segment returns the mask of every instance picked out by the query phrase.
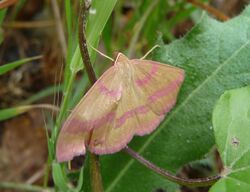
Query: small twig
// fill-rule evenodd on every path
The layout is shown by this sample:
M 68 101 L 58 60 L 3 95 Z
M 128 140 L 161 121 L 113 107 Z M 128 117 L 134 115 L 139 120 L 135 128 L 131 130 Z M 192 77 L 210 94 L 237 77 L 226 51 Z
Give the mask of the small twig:
M 0 1 L 0 9 L 2 9 L 10 6 L 16 3 L 18 1 L 16 0 L 4 0 Z
M 15 189 L 19 191 L 21 190 L 22 191 L 40 192 L 49 192 L 54 191 L 54 190 L 50 188 L 46 188 L 39 186 L 35 185 L 31 185 L 18 183 L 5 182 L 1 182 L 0 184 L 0 188 L 3 189 Z
M 67 45 L 65 36 L 62 23 L 61 20 L 61 18 L 59 8 L 56 0 L 53 0 L 51 1 L 54 14 L 56 22 L 56 26 L 59 38 L 60 43 L 61 45 L 65 60 L 66 60 L 67 54 Z
M 79 21 L 78 26 L 79 39 L 79 43 L 81 54 L 86 71 L 89 79 L 92 85 L 96 82 L 97 79 L 95 73 L 91 64 L 90 57 L 88 51 L 86 38 L 85 33 L 86 18 L 86 14 L 88 6 L 86 2 L 86 1 L 83 2 L 81 6 Z M 99 158 L 96 154 L 89 153 L 90 157 L 90 169 L 91 181 L 92 191 L 95 192 L 103 192 L 103 188 L 102 179 L 100 171 Z M 89 138 L 88 143 L 90 142 L 93 132 L 93 130 L 91 130 Z
M 45 169 L 43 166 L 43 168 L 39 170 L 30 177 L 26 182 L 26 184 L 30 184 L 30 185 L 34 183 L 42 177 L 44 176 Z
M 81 9 L 79 19 L 78 31 L 79 35 L 79 43 L 81 54 L 85 68 L 87 72 L 88 77 L 92 85 L 93 84 L 94 84 L 97 79 L 91 63 L 89 53 L 88 54 L 87 42 L 85 34 L 85 30 L 86 16 L 86 12 L 87 8 L 85 4 L 84 3 L 81 5 Z
M 230 19 L 230 17 L 229 17 L 217 9 L 211 6 L 198 1 L 199 0 L 185 0 L 188 2 L 194 5 L 195 6 L 205 10 L 209 13 L 213 15 L 217 18 L 222 21 L 226 21 Z
M 222 177 L 218 175 L 206 178 L 197 179 L 193 179 L 181 178 L 176 176 L 169 172 L 158 167 L 151 162 L 145 159 L 137 153 L 130 148 L 129 147 L 125 147 L 127 148 L 124 148 L 124 151 L 131 156 L 136 160 L 148 168 L 162 176 L 167 179 L 181 185 L 188 186 L 193 186 L 197 187 L 202 186 L 209 186 L 213 184 L 219 180 Z
M 38 28 L 51 27 L 55 25 L 55 22 L 51 20 L 45 20 L 43 21 L 19 21 L 7 22 L 3 23 L 3 27 L 8 28 L 24 29 L 25 28 Z

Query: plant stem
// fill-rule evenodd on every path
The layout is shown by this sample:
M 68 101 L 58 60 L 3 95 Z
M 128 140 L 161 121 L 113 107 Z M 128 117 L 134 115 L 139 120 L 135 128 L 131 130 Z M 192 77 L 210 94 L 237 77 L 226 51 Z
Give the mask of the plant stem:
M 222 21 L 225 21 L 230 19 L 230 17 L 229 17 L 217 9 L 211 6 L 204 4 L 203 3 L 198 1 L 199 0 L 188 0 L 186 1 L 194 5 L 195 6 L 205 10 L 209 13 L 213 15 Z
M 153 10 L 155 6 L 156 6 L 159 1 L 160 0 L 154 0 L 156 1 L 152 1 L 152 2 L 145 12 L 142 17 L 138 23 L 136 23 L 134 30 L 134 34 L 130 43 L 128 50 L 128 54 L 127 54 L 129 58 L 131 57 L 134 52 L 136 44 L 136 42 L 137 42 L 143 26 L 144 26 L 145 23 L 148 17 Z
M 58 36 L 61 46 L 64 58 L 65 58 L 66 61 L 67 57 L 66 59 L 67 53 L 67 46 L 66 39 L 64 33 L 63 25 L 62 25 L 60 13 L 57 1 L 56 0 L 52 0 L 51 3 L 52 3 L 52 7 L 55 19 L 56 22 L 55 22 L 58 35 Z
M 145 159 L 137 153 L 130 148 L 128 147 L 127 146 L 124 150 L 124 151 L 135 159 L 142 164 L 153 171 L 167 179 L 178 184 L 186 186 L 200 187 L 201 186 L 209 186 L 213 184 L 218 181 L 221 177 L 220 175 L 213 176 L 211 177 L 196 179 L 192 179 L 182 178 L 178 177 L 167 171 L 162 169 L 163 168 L 158 167 L 151 162 Z
M 85 35 L 85 31 L 86 15 L 87 8 L 86 1 L 83 2 L 81 6 L 78 29 L 79 37 L 79 43 L 81 54 L 86 71 L 89 79 L 92 85 L 96 82 L 97 79 L 95 73 L 91 64 L 90 58 L 87 47 L 87 43 Z M 90 157 L 90 167 L 91 183 L 91 187 L 93 192 L 102 192 L 103 188 L 102 179 L 100 171 L 99 158 L 96 154 L 89 153 Z M 88 144 L 90 142 L 93 131 L 91 131 L 90 134 L 89 140 Z
M 68 80 L 67 86 L 63 94 L 63 99 L 60 110 L 58 117 L 56 121 L 56 124 L 53 130 L 52 134 L 52 138 L 53 142 L 55 142 L 59 131 L 59 127 L 61 126 L 61 123 L 64 117 L 65 113 L 66 110 L 68 105 L 69 99 L 70 94 L 73 87 L 73 83 L 75 76 L 75 74 L 71 74 L 73 75 L 70 75 L 69 82 Z
M 89 79 L 92 85 L 96 82 L 97 79 L 91 63 L 90 58 L 88 51 L 86 38 L 85 33 L 86 14 L 86 9 L 87 11 L 86 5 L 83 3 L 82 3 L 79 20 L 78 30 L 79 36 L 79 45 L 81 53 L 81 54 L 86 71 Z
M 46 20 L 42 21 L 16 21 L 6 22 L 1 25 L 5 28 L 25 29 L 36 28 L 38 28 L 53 27 L 55 24 L 54 20 Z
M 34 185 L 23 184 L 19 183 L 3 182 L 0 183 L 0 188 L 5 189 L 15 189 L 19 191 L 19 190 L 23 191 L 40 192 L 49 192 L 54 191 L 54 190 L 50 188 L 46 188 Z
M 90 157 L 90 169 L 91 183 L 91 187 L 93 192 L 101 192 L 105 191 L 103 189 L 102 178 L 100 172 L 100 165 L 99 156 L 96 155 L 92 153 L 89 153 Z
M 49 158 L 47 158 L 47 160 L 44 174 L 43 181 L 43 187 L 47 187 L 48 186 L 49 178 L 50 175 L 49 174 L 51 170 L 51 163 Z M 47 134 L 47 138 L 48 140 L 48 136 Z

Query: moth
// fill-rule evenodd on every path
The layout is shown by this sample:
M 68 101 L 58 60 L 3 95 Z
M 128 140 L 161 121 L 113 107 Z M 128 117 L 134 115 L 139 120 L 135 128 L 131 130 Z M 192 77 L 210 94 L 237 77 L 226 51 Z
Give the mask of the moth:
M 118 53 L 113 65 L 100 77 L 75 107 L 63 125 L 58 137 L 56 149 L 56 157 L 59 162 L 72 160 L 76 156 L 81 155 L 86 153 L 86 148 L 91 152 L 97 154 L 108 154 L 117 152 L 122 149 L 130 142 L 134 135 L 142 136 L 150 133 L 157 128 L 166 115 L 176 103 L 178 93 L 184 79 L 184 70 L 165 64 L 149 60 L 135 59 L 128 59 L 123 53 Z

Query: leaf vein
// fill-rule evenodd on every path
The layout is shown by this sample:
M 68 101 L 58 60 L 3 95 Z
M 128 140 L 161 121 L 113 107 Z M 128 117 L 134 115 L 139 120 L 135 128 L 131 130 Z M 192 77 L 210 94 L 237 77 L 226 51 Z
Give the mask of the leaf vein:
M 242 154 L 243 155 L 241 155 L 232 162 L 230 167 L 232 167 L 240 160 L 242 159 L 240 158 L 243 158 L 245 154 L 249 152 L 250 150 L 250 148 L 246 149 Z

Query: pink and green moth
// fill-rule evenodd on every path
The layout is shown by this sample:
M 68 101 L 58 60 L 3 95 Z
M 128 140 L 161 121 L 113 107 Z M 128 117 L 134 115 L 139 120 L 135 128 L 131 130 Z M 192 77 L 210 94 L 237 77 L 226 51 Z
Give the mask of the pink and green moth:
M 121 53 L 119 53 L 114 61 L 114 65 L 107 70 L 94 84 L 73 110 L 63 125 L 58 138 L 56 149 L 56 157 L 59 162 L 72 160 L 76 156 L 86 154 L 86 148 L 91 152 L 97 154 L 108 154 L 117 152 L 124 148 L 131 140 L 135 134 L 141 136 L 151 133 L 160 123 L 175 104 L 179 90 L 184 79 L 184 72 L 182 69 L 150 60 L 134 59 L 131 60 Z

